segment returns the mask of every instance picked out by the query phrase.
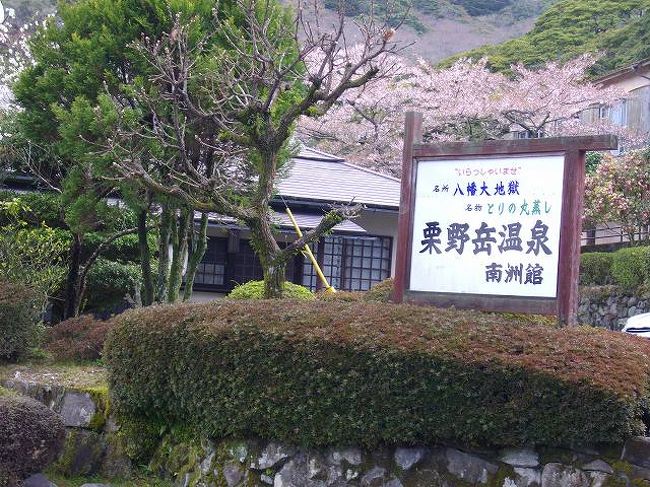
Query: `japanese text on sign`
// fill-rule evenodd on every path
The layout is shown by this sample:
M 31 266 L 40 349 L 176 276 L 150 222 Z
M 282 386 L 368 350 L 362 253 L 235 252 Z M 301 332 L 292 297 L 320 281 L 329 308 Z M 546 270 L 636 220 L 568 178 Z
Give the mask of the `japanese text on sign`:
M 426 160 L 418 162 L 410 276 L 410 289 L 415 291 L 545 297 L 556 297 L 564 160 L 563 156 L 544 155 L 464 160 Z

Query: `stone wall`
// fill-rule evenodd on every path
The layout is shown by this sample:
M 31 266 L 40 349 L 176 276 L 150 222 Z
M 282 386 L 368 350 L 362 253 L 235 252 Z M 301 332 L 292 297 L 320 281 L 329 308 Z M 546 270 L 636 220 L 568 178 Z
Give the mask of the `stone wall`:
M 367 450 L 358 447 L 310 449 L 255 439 L 217 441 L 205 438 L 193 441 L 181 441 L 169 434 L 161 442 L 149 466 L 151 471 L 174 482 L 178 487 L 380 487 L 461 487 L 474 486 L 523 487 L 569 487 L 650 486 L 650 437 L 631 438 L 625 445 L 596 449 L 559 450 L 542 448 L 472 449 L 460 445 L 388 446 Z M 61 473 L 72 476 L 101 475 L 108 478 L 127 478 L 131 471 L 130 463 L 114 432 L 120 428 L 109 418 L 105 395 L 96 392 L 42 385 L 15 378 L 3 382 L 4 386 L 38 399 L 62 415 L 68 429 L 68 442 L 56 469 Z
M 454 487 L 481 486 L 516 487 L 592 487 L 650 485 L 650 438 L 643 437 L 630 440 L 623 449 L 613 449 L 608 452 L 518 448 L 498 450 L 469 450 L 458 446 L 442 445 L 422 447 L 385 447 L 369 451 L 357 448 L 315 450 L 293 447 L 272 442 L 249 441 L 202 442 L 198 444 L 179 443 L 174 446 L 169 438 L 152 463 L 152 467 L 163 475 L 175 472 L 175 485 L 182 487 L 200 486 L 257 487 L 342 487 L 347 486 L 370 487 Z
M 103 388 L 68 388 L 55 384 L 40 384 L 17 376 L 0 382 L 2 386 L 38 400 L 60 415 L 66 428 L 66 438 L 63 451 L 59 459 L 52 467 L 56 471 L 69 477 L 99 475 L 110 478 L 126 478 L 132 474 L 131 462 L 124 452 L 115 434 L 118 428 L 108 413 L 108 392 Z
M 601 286 L 597 287 L 581 288 L 580 292 L 581 298 L 578 313 L 578 319 L 580 323 L 619 331 L 623 328 L 628 317 L 650 312 L 650 296 L 626 292 L 615 286 Z

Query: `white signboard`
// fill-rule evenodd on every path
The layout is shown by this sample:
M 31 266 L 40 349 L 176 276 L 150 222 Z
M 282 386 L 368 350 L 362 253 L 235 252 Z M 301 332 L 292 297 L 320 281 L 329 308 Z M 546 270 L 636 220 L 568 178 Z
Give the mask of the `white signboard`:
M 564 155 L 527 155 L 485 158 L 446 160 L 421 160 L 417 162 L 417 176 L 412 234 L 413 238 L 409 289 L 413 291 L 530 297 L 556 297 L 564 167 Z

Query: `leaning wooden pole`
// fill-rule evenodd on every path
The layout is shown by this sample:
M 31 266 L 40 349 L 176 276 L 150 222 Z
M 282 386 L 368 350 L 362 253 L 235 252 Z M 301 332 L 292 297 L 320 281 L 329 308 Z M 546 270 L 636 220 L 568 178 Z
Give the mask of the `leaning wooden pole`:
M 305 245 L 303 252 L 310 260 L 319 278 L 324 285 L 327 292 L 335 293 L 336 289 L 330 285 L 326 277 L 323 273 L 316 259 L 313 254 L 309 245 Z M 303 237 L 302 231 L 300 229 L 290 209 L 286 206 L 286 211 L 292 223 L 299 238 Z

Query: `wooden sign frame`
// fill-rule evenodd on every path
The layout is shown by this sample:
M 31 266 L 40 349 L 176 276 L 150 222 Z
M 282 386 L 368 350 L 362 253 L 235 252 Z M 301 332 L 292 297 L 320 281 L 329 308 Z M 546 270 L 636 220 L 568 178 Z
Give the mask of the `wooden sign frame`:
M 560 325 L 573 325 L 577 323 L 581 225 L 585 179 L 585 155 L 587 151 L 613 150 L 618 148 L 617 137 L 610 135 L 509 140 L 493 140 L 477 142 L 447 142 L 436 144 L 421 144 L 422 114 L 410 112 L 406 114 L 399 217 L 394 300 L 400 302 L 507 312 L 518 312 L 557 315 Z M 415 192 L 419 160 L 452 159 L 487 156 L 524 156 L 542 154 L 564 154 L 564 168 L 557 290 L 555 298 L 548 298 L 414 291 L 409 289 L 413 235 L 412 231 L 415 206 Z

